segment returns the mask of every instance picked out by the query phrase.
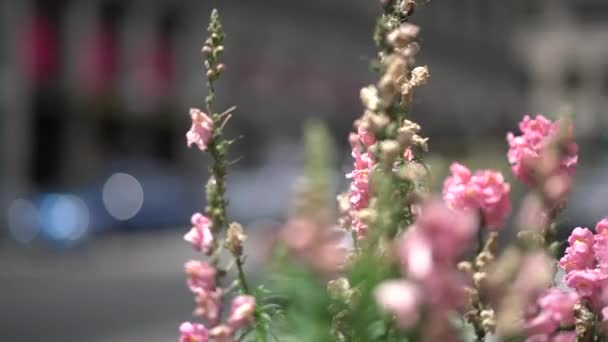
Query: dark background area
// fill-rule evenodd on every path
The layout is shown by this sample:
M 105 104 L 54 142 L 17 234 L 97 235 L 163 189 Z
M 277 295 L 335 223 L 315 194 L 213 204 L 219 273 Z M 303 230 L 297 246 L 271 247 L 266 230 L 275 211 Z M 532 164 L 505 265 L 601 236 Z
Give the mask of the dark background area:
M 203 107 L 205 92 L 201 49 L 211 8 L 219 8 L 227 35 L 225 61 L 228 69 L 219 83 L 217 108 L 239 107 L 227 134 L 242 137 L 234 146 L 231 157 L 240 161 L 232 168 L 229 184 L 232 217 L 249 226 L 253 246 L 263 245 L 265 228 L 276 226 L 285 215 L 302 162 L 301 129 L 308 117 L 321 118 L 331 130 L 340 152 L 336 167 L 336 191 L 346 186 L 342 176 L 351 164 L 346 136 L 360 113 L 359 89 L 377 78 L 367 68 L 375 53 L 371 35 L 379 8 L 375 0 L 247 1 L 228 0 L 32 1 L 0 0 L 0 186 L 0 341 L 176 341 L 178 322 L 189 319 L 192 303 L 183 283 L 182 262 L 193 255 L 181 240 L 192 212 L 203 209 L 208 156 L 185 147 L 189 107 Z M 473 167 L 507 169 L 505 135 L 526 114 L 573 115 L 576 136 L 581 148 L 577 187 L 562 221 L 564 227 L 590 225 L 608 213 L 608 27 L 608 4 L 602 0 L 433 0 L 420 8 L 411 20 L 422 26 L 418 63 L 430 66 L 431 82 L 416 94 L 413 118 L 421 124 L 432 148 L 428 161 L 439 185 L 451 160 L 463 161 Z M 251 248 L 251 261 L 258 264 L 256 248 Z M 516 197 L 524 189 L 514 181 Z

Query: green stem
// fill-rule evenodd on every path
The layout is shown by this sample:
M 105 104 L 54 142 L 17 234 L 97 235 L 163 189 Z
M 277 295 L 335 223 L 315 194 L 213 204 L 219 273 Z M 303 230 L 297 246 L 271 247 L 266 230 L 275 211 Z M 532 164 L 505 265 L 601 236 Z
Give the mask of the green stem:
M 243 261 L 241 257 L 239 256 L 235 256 L 235 259 L 236 263 L 239 282 L 245 294 L 249 294 L 249 288 L 245 275 L 243 268 Z

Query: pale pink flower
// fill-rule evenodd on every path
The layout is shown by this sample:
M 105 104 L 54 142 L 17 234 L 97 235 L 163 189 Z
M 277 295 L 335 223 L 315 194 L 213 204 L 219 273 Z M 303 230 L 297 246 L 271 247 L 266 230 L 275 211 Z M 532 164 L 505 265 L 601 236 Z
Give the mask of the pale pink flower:
M 437 262 L 451 264 L 457 262 L 457 258 L 464 252 L 469 245 L 473 236 L 477 230 L 476 218 L 476 214 L 466 211 L 456 211 L 450 210 L 441 200 L 432 200 L 427 202 L 422 206 L 420 215 L 414 224 L 426 237 L 429 241 L 433 252 L 433 259 Z
M 415 157 L 413 152 L 411 148 L 412 147 L 407 147 L 404 152 L 403 157 L 404 160 L 409 162 L 413 161 Z
M 540 334 L 528 337 L 525 341 L 528 342 L 575 342 L 576 338 L 576 333 L 573 331 L 561 331 L 563 332 L 558 332 L 552 335 L 546 334 Z
M 366 129 L 360 127 L 358 128 L 358 132 L 357 134 L 360 141 L 364 146 L 369 147 L 375 144 L 376 140 L 375 136 L 373 133 Z
M 560 128 L 560 122 L 552 122 L 540 114 L 533 119 L 526 115 L 520 123 L 519 126 L 522 135 L 516 136 L 510 132 L 507 135 L 507 140 L 509 145 L 508 160 L 516 177 L 526 184 L 531 185 L 534 183 L 534 166 L 541 161 L 542 154 L 546 151 L 547 147 L 557 138 Z M 556 166 L 558 170 L 566 173 L 570 175 L 574 173 L 576 165 L 578 161 L 578 146 L 569 138 L 562 150 L 563 155 Z
M 206 151 L 209 144 L 212 138 L 213 134 L 214 124 L 212 119 L 206 114 L 200 110 L 195 108 L 190 108 L 190 114 L 192 122 L 192 126 L 186 135 L 188 148 L 193 144 L 196 144 L 201 151 Z
M 398 251 L 401 263 L 404 268 L 404 273 L 415 279 L 424 279 L 432 274 L 434 265 L 431 241 L 416 227 L 411 227 L 402 237 L 398 246 Z
M 450 168 L 452 174 L 444 181 L 443 196 L 445 201 L 450 208 L 458 210 L 478 210 L 482 213 L 485 226 L 491 229 L 498 229 L 504 226 L 504 223 L 511 210 L 511 205 L 509 197 L 510 189 L 510 185 L 504 181 L 503 175 L 499 172 L 490 170 L 481 170 L 472 174 L 470 170 L 463 165 L 457 163 L 453 163 Z
M 393 315 L 398 325 L 402 328 L 406 329 L 415 325 L 419 317 L 418 311 L 421 300 L 421 295 L 417 287 L 413 284 L 404 280 L 390 280 L 382 283 L 374 290 L 375 297 L 378 304 L 385 310 Z
M 191 223 L 193 226 L 188 233 L 184 234 L 184 240 L 192 244 L 195 249 L 207 253 L 211 247 L 214 239 L 211 230 L 212 221 L 207 217 L 200 213 L 194 213 L 191 218 Z
M 579 301 L 579 296 L 574 292 L 569 292 L 554 288 L 550 288 L 540 295 L 536 302 L 535 309 L 532 309 L 525 322 L 525 329 L 528 334 L 549 334 L 554 332 L 558 329 L 560 325 L 573 325 L 575 320 L 573 309 L 575 304 Z
M 256 307 L 256 300 L 253 296 L 245 295 L 241 295 L 234 298 L 231 304 L 230 313 L 228 319 L 228 323 L 233 329 L 237 329 L 244 326 L 248 325 L 252 323 Z
M 601 309 L 601 316 L 602 316 L 601 320 L 604 322 L 608 321 L 608 306 L 607 306 Z
M 367 208 L 369 205 L 370 195 L 369 176 L 374 163 L 372 156 L 368 153 L 362 153 L 355 145 L 353 148 L 352 154 L 355 159 L 353 171 L 345 176 L 352 179 L 349 190 L 348 195 L 351 210 L 350 214 L 351 227 L 357 234 L 357 238 L 362 238 L 366 235 L 367 229 L 367 224 L 358 219 L 354 213 L 359 210 Z
M 233 329 L 227 325 L 223 324 L 222 324 L 215 327 L 209 331 L 210 336 L 212 337 L 214 342 L 231 342 L 236 341 L 233 337 Z
M 553 258 L 543 251 L 534 251 L 526 254 L 520 265 L 518 274 L 513 284 L 514 288 L 518 291 L 519 296 L 526 302 L 532 301 L 538 297 L 540 291 L 547 288 L 550 284 L 554 277 L 554 271 L 553 266 L 555 262 Z
M 566 284 L 571 288 L 575 290 L 581 297 L 585 297 L 590 298 L 597 294 L 601 284 L 602 277 L 598 270 L 585 269 L 583 270 L 573 270 L 568 273 L 565 278 Z
M 211 290 L 207 290 L 198 288 L 196 292 L 195 302 L 196 306 L 194 313 L 197 316 L 207 318 L 213 326 L 219 319 L 221 304 L 221 300 L 222 290 L 218 288 Z
M 215 280 L 216 275 L 216 271 L 214 267 L 207 263 L 195 260 L 191 260 L 186 262 L 184 266 L 185 272 L 187 276 L 187 284 L 191 291 L 196 292 L 201 289 L 208 290 L 213 290 L 216 286 Z
M 605 218 L 598 222 L 595 228 L 596 233 L 602 235 L 608 235 L 608 217 Z
M 604 233 L 605 234 L 598 234 L 594 236 L 595 241 L 593 245 L 593 252 L 597 261 L 597 265 L 599 269 L 601 269 L 604 273 L 608 273 L 608 234 Z
M 576 338 L 576 332 L 572 331 L 562 331 L 564 332 L 559 332 L 553 335 L 551 338 L 550 342 L 575 342 Z
M 592 247 L 594 243 L 594 238 L 593 234 L 589 229 L 577 227 L 572 232 L 568 239 L 569 246 L 566 250 L 564 256 L 561 258 L 559 263 L 560 267 L 569 272 L 573 270 L 580 270 L 593 267 L 595 262 Z
M 180 342 L 208 342 L 209 340 L 208 332 L 205 326 L 202 324 L 188 322 L 184 322 L 179 326 L 180 336 Z

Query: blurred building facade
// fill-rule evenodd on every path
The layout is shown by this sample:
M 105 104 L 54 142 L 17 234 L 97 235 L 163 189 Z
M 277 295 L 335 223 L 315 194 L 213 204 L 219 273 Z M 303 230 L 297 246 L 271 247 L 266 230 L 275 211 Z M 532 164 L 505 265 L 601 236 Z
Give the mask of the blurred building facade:
M 43 0 L 30 1 L 0 0 L 0 39 L 8 44 L 0 45 L 0 108 L 2 112 L 2 178 L 6 204 L 19 195 L 45 188 L 92 182 L 102 169 L 116 159 L 150 158 L 182 170 L 203 170 L 199 156 L 184 149 L 184 133 L 188 128 L 188 107 L 202 104 L 205 92 L 200 47 L 211 7 L 221 9 L 228 35 L 226 61 L 229 69 L 220 85 L 219 106 L 239 105 L 240 111 L 233 123 L 234 135 L 244 134 L 248 142 L 237 147 L 237 154 L 249 156 L 242 162 L 255 164 L 272 144 L 283 139 L 296 139 L 306 116 L 324 117 L 340 141 L 344 138 L 354 117 L 359 116 L 358 89 L 375 79 L 366 66 L 375 53 L 370 36 L 378 10 L 374 0 L 286 2 L 277 0 L 240 1 L 156 0 L 109 1 Z M 599 136 L 608 126 L 608 115 L 602 113 L 608 98 L 608 5 L 603 0 L 510 0 L 472 0 L 452 1 L 432 0 L 413 17 L 422 26 L 420 62 L 431 66 L 432 82 L 418 95 L 414 114 L 437 145 L 446 144 L 461 136 L 501 136 L 525 113 L 559 113 L 565 105 L 570 106 L 580 134 L 589 137 Z

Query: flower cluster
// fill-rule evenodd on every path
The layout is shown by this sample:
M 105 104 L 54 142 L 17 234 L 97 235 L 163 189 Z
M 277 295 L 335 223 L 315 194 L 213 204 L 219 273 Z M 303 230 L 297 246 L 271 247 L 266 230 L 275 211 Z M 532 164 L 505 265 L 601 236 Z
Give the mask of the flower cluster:
M 552 122 L 542 115 L 537 115 L 534 119 L 527 116 L 520 122 L 519 127 L 522 135 L 517 136 L 510 132 L 506 135 L 509 145 L 508 160 L 516 177 L 528 185 L 533 185 L 543 179 L 558 174 L 563 174 L 570 176 L 574 173 L 578 158 L 578 145 L 572 140 L 572 127 L 568 127 L 565 136 L 560 136 L 561 122 Z M 558 153 L 552 154 L 549 150 L 554 144 L 558 144 L 559 149 Z
M 408 280 L 394 280 L 383 283 L 375 290 L 378 303 L 393 315 L 400 326 L 404 328 L 410 327 L 417 322 L 417 313 L 421 311 L 420 305 L 425 305 L 431 319 L 427 322 L 435 327 L 426 329 L 437 334 L 441 331 L 449 336 L 451 332 L 445 331 L 450 312 L 464 304 L 464 280 L 456 270 L 456 263 L 469 245 L 476 231 L 477 223 L 474 215 L 469 212 L 452 211 L 439 201 L 431 200 L 423 205 L 419 218 L 399 240 L 397 251 L 403 274 L 407 275 Z
M 490 170 L 480 170 L 473 174 L 468 168 L 461 164 L 457 163 L 453 163 L 450 168 L 451 172 L 451 176 L 445 179 L 443 190 L 443 198 L 450 208 L 461 210 L 479 210 L 482 214 L 484 226 L 491 229 L 498 229 L 503 227 L 506 219 L 511 210 L 511 205 L 509 197 L 510 189 L 510 185 L 504 181 L 503 175 L 499 172 Z
M 568 239 L 569 246 L 566 250 L 565 255 L 560 259 L 559 264 L 567 273 L 565 277 L 566 284 L 577 292 L 580 297 L 590 301 L 594 309 L 600 309 L 608 305 L 608 298 L 604 298 L 604 292 L 608 292 L 608 288 L 605 288 L 608 277 L 608 241 L 608 218 L 605 218 L 596 224 L 596 234 L 587 228 L 575 228 Z
M 220 324 L 223 290 L 216 285 L 217 271 L 215 267 L 205 262 L 196 260 L 191 260 L 185 263 L 184 268 L 187 278 L 187 284 L 195 299 L 196 307 L 194 314 L 199 317 L 205 319 L 212 328 L 208 331 L 204 325 L 195 323 L 185 322 L 180 328 L 182 339 L 181 341 L 198 341 L 203 342 L 208 341 L 207 336 L 213 337 L 215 341 L 231 341 L 234 333 L 238 329 L 248 325 L 252 322 L 255 309 L 255 298 L 248 295 L 242 295 L 235 297 L 232 301 L 230 312 L 225 324 Z
M 560 326 L 573 326 L 575 322 L 574 307 L 580 297 L 574 292 L 561 290 L 556 288 L 550 288 L 543 292 L 538 298 L 534 304 L 529 307 L 526 313 L 525 331 L 529 335 L 528 342 L 540 341 L 551 341 L 555 342 L 560 341 L 574 341 L 575 332 L 557 332 Z

